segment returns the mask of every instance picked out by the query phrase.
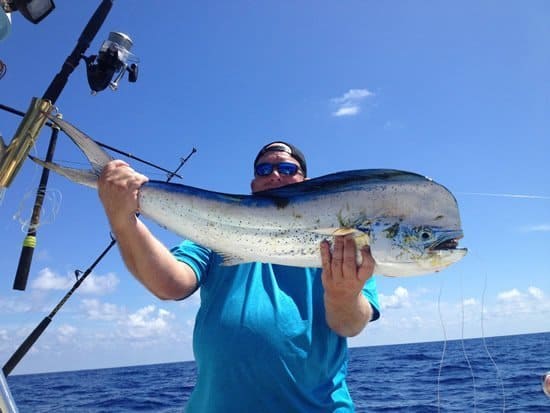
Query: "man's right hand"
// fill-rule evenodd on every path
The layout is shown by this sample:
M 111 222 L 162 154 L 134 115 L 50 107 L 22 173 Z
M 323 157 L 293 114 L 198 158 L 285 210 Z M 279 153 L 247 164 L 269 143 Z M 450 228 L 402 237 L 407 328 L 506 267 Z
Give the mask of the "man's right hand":
M 110 223 L 111 227 L 116 234 L 116 228 L 124 228 L 125 225 L 135 219 L 135 215 L 139 210 L 138 193 L 141 186 L 150 179 L 135 171 L 125 162 L 121 160 L 113 160 L 105 166 L 98 180 L 98 193 Z

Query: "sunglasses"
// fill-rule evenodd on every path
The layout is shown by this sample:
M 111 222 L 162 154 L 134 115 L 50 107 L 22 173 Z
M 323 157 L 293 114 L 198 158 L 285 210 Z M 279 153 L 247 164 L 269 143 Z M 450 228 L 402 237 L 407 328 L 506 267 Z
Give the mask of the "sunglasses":
M 280 175 L 289 176 L 293 176 L 299 172 L 300 172 L 300 167 L 294 163 L 288 162 L 281 162 L 276 164 L 266 163 L 262 163 L 255 166 L 255 175 L 264 177 L 269 175 L 273 173 L 274 169 L 278 171 Z

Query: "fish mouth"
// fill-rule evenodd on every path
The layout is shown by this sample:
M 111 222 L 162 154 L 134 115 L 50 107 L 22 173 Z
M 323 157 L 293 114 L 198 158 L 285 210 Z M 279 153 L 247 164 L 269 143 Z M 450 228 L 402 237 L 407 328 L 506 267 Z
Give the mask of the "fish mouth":
M 450 232 L 441 237 L 439 241 L 431 246 L 430 246 L 429 250 L 436 251 L 461 250 L 458 248 L 459 240 L 464 237 L 462 231 L 450 231 Z

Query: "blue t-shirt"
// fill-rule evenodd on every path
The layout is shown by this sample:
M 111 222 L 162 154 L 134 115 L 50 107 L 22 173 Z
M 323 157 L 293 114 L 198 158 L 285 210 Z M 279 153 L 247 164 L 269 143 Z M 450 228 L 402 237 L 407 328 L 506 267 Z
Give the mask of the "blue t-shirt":
M 201 305 L 196 318 L 193 340 L 194 355 L 198 368 L 197 382 L 184 411 L 189 413 L 250 412 L 275 413 L 308 412 L 353 412 L 354 408 L 345 380 L 347 365 L 347 340 L 332 331 L 326 322 L 321 275 L 321 269 L 293 267 L 260 263 L 250 263 L 233 266 L 220 265 L 223 259 L 217 254 L 188 240 L 171 251 L 176 258 L 192 267 L 199 281 Z M 374 277 L 365 284 L 363 292 L 373 307 L 373 320 L 379 317 L 378 297 Z

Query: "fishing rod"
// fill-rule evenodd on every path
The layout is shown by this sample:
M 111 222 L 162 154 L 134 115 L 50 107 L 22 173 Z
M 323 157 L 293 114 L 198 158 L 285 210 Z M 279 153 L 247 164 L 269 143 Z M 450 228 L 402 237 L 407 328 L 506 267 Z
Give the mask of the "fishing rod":
M 49 101 L 52 106 L 55 103 L 68 81 L 70 75 L 78 65 L 80 60 L 93 40 L 106 19 L 113 5 L 113 0 L 103 0 L 94 13 L 83 30 L 74 49 L 64 62 L 60 71 L 54 78 L 43 95 L 43 101 Z M 42 174 L 37 192 L 31 220 L 27 234 L 24 239 L 19 261 L 13 285 L 13 289 L 20 290 L 25 290 L 30 270 L 31 263 L 36 243 L 37 229 L 39 223 L 43 200 L 49 177 L 49 169 L 43 168 Z M 45 160 L 47 162 L 51 162 L 54 154 L 57 140 L 57 133 L 52 133 L 49 144 Z
M 70 289 L 55 307 L 38 325 L 29 335 L 17 349 L 10 358 L 4 365 L 2 371 L 5 376 L 9 375 L 38 339 L 50 324 L 55 315 L 84 281 L 96 266 L 111 249 L 116 244 L 116 240 L 111 234 L 111 242 L 100 254 L 87 270 L 83 273 L 79 270 L 75 270 L 75 275 L 77 280 Z M 194 147 L 187 157 L 181 158 L 179 166 L 167 176 L 166 182 L 170 182 L 177 174 L 193 154 L 198 151 Z
M 136 156 L 130 153 L 116 148 L 98 141 L 92 139 L 95 143 L 102 147 L 114 152 L 125 156 L 133 160 L 135 160 L 146 165 L 154 168 L 166 173 L 167 175 L 183 179 L 183 177 L 172 171 L 170 171 L 158 165 Z M 16 109 L 0 103 L 0 109 L 19 116 L 24 117 L 26 113 Z M 45 125 L 52 128 L 58 128 L 53 122 L 47 121 Z

